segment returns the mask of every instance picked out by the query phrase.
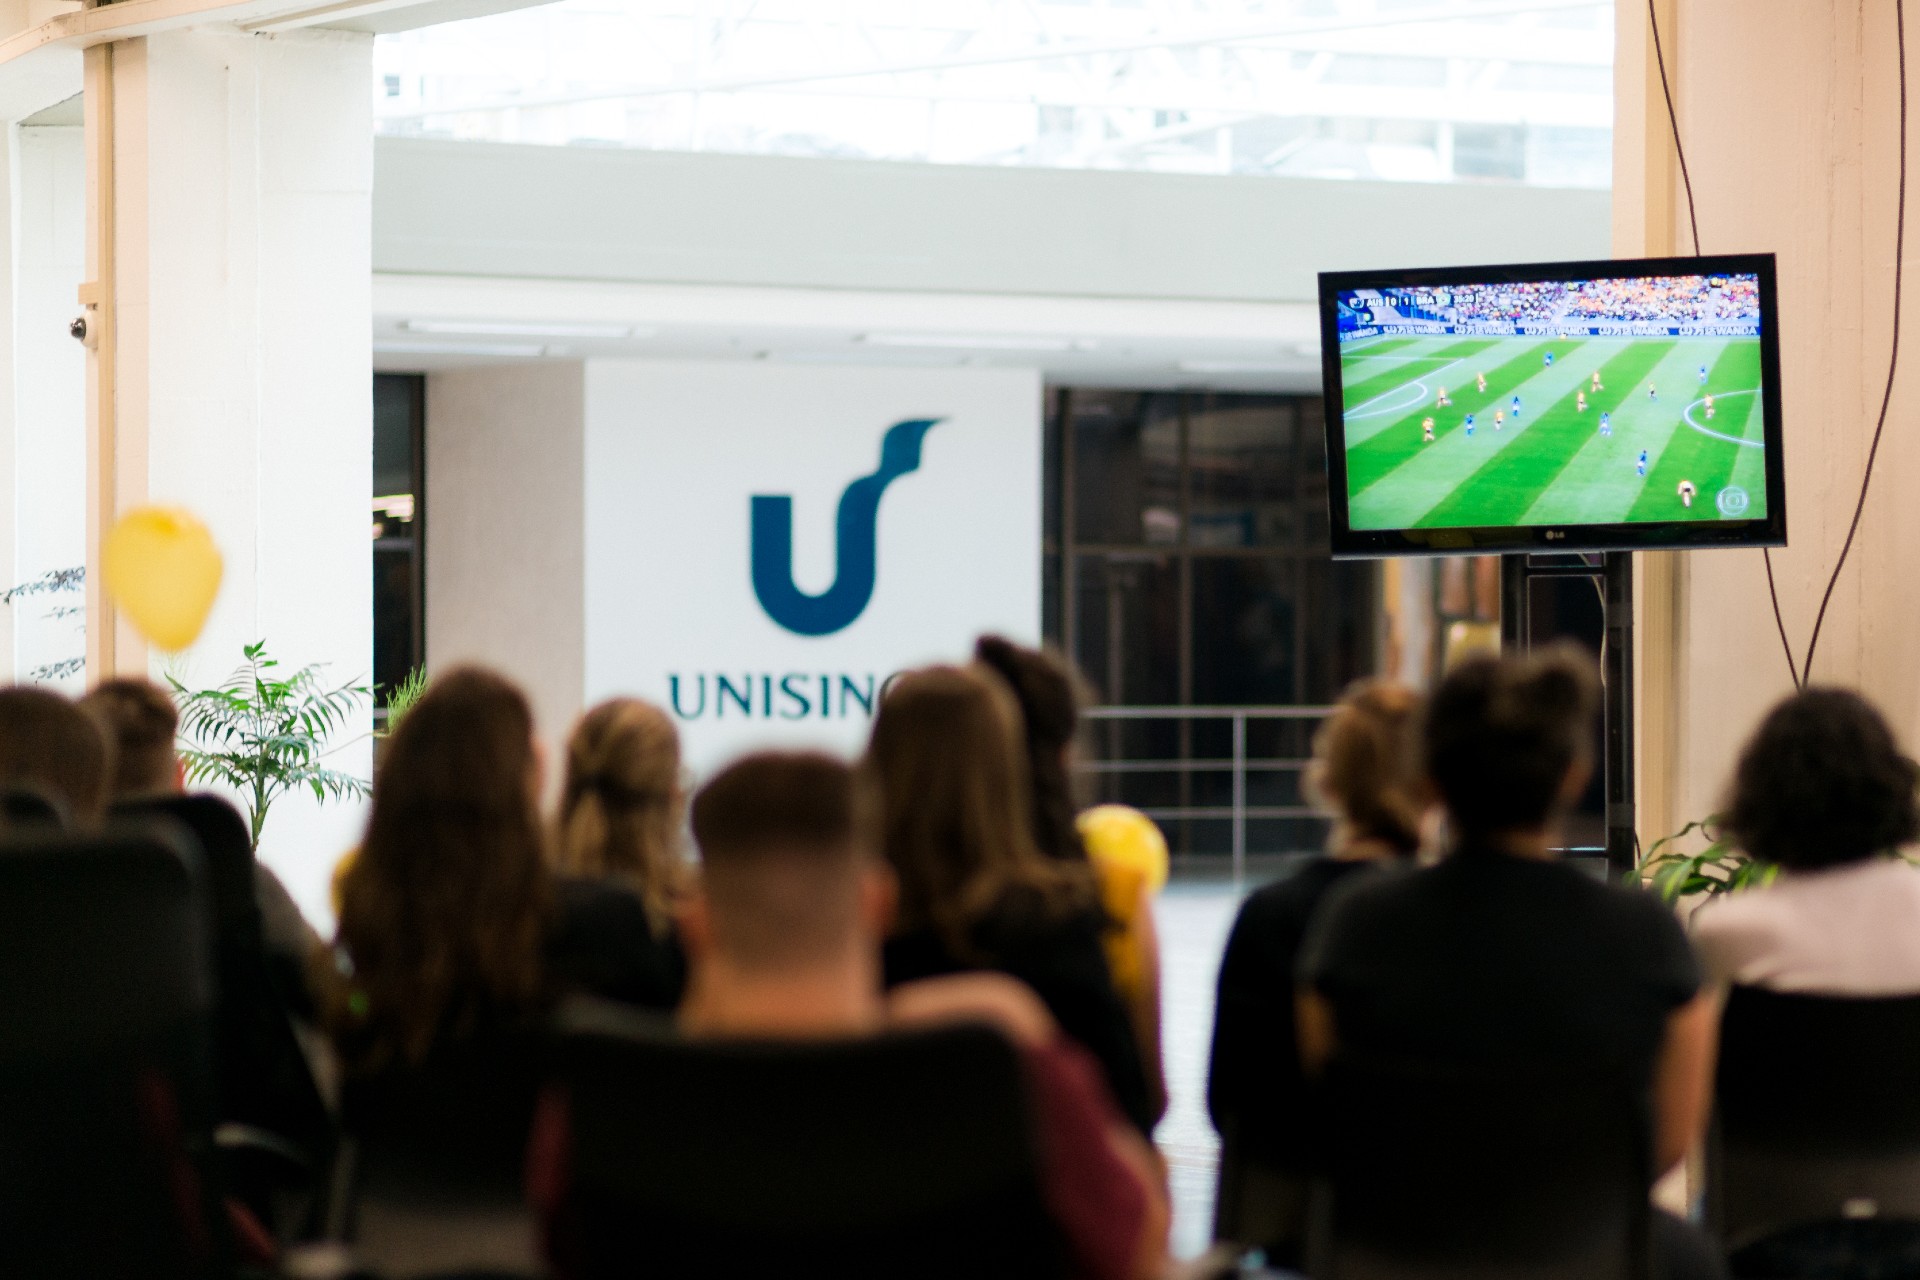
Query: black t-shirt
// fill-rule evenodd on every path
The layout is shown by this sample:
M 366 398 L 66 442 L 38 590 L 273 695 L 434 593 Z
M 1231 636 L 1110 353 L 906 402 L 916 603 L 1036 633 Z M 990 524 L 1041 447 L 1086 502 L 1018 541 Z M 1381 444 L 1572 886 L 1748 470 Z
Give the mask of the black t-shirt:
M 1614 1071 L 1635 1088 L 1648 1085 L 1670 1014 L 1699 991 L 1702 976 L 1688 940 L 1670 910 L 1650 895 L 1596 881 L 1569 865 L 1464 848 L 1434 868 L 1391 873 L 1346 884 L 1330 896 L 1309 934 L 1298 975 L 1329 1000 L 1341 1048 L 1391 1059 L 1458 1065 L 1532 1063 Z
M 686 981 L 685 960 L 677 938 L 669 927 L 656 937 L 639 895 L 617 881 L 562 876 L 555 883 L 556 914 L 546 945 L 546 961 L 557 995 L 581 992 L 654 1010 L 669 1011 L 678 1006 Z
M 1300 952 L 1317 908 L 1330 890 L 1356 873 L 1378 869 L 1379 863 L 1321 857 L 1307 863 L 1292 874 L 1251 894 L 1241 907 L 1225 949 L 1219 973 L 1207 1096 L 1209 1111 L 1216 1129 L 1242 1153 L 1282 1168 L 1308 1168 L 1307 1093 L 1299 1059 L 1295 1012 L 1296 973 Z
M 974 929 L 969 956 L 958 955 L 931 929 L 916 930 L 888 939 L 883 954 L 885 984 L 890 988 L 912 981 L 972 971 L 990 970 L 1005 973 L 1029 986 L 1049 1010 L 1064 1034 L 1082 1046 L 1099 1064 L 1119 1109 L 1144 1133 L 1150 1133 L 1154 1122 L 1143 1064 L 1126 1010 L 1114 989 L 1101 941 L 1105 918 L 1097 911 L 1078 912 L 1051 920 L 1032 911 L 1010 909 L 991 914 Z

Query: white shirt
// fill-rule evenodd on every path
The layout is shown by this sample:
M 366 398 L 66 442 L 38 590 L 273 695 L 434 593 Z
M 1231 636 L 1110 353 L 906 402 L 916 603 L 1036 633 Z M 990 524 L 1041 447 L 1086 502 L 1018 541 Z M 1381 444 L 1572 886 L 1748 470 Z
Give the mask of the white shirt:
M 1920 993 L 1920 869 L 1898 858 L 1879 858 L 1819 870 L 1781 871 L 1771 885 L 1716 898 L 1698 909 L 1691 920 L 1693 934 L 1710 982 L 1761 986 L 1776 990 L 1864 996 Z

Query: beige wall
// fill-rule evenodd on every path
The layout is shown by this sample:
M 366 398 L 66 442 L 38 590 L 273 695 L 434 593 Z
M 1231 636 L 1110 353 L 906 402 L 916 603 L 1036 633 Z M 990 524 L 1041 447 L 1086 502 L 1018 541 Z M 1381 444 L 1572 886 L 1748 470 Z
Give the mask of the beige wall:
M 1788 636 L 1803 659 L 1820 600 L 1851 519 L 1888 362 L 1899 125 L 1893 0 L 1826 5 L 1792 0 L 1658 0 L 1705 251 L 1773 251 L 1779 255 L 1789 547 L 1773 555 Z M 1644 842 L 1712 809 L 1740 743 L 1766 708 L 1792 687 L 1770 606 L 1760 551 L 1690 553 L 1669 568 L 1643 555 L 1640 576 L 1641 833 Z M 1858 685 L 1881 704 L 1909 745 L 1920 736 L 1920 627 L 1915 627 L 1920 559 L 1920 440 L 1914 433 L 1914 367 L 1899 379 L 1859 537 L 1829 608 L 1812 674 L 1817 682 Z M 1623 255 L 1690 248 L 1657 77 L 1652 74 L 1644 4 L 1620 4 L 1614 248 Z M 1908 334 L 1917 334 L 1920 234 L 1909 234 Z
M 584 371 L 578 362 L 523 362 L 510 365 L 435 373 L 427 379 L 426 645 L 430 671 L 473 660 L 498 668 L 527 689 L 554 767 L 561 757 L 553 753 L 582 708 L 584 677 Z

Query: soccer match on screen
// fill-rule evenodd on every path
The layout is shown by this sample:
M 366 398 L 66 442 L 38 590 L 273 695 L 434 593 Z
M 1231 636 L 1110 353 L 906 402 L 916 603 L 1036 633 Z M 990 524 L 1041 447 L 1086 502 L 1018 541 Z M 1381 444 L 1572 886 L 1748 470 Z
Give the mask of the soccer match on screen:
M 1354 529 L 1463 528 L 1765 518 L 1766 506 L 1759 283 L 1755 275 L 1695 275 L 1343 291 L 1337 299 L 1349 524 Z

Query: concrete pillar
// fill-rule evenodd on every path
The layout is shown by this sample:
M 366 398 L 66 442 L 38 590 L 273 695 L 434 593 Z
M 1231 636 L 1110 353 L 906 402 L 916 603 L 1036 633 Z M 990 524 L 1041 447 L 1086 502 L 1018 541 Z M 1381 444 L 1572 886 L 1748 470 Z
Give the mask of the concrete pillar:
M 365 682 L 371 674 L 370 486 L 371 36 L 323 30 L 265 36 L 195 28 L 89 49 L 87 99 L 92 222 L 89 295 L 102 341 L 94 353 L 90 435 L 89 577 L 98 583 L 98 538 L 119 511 L 146 501 L 187 506 L 211 526 L 227 566 L 219 600 L 201 640 L 175 660 L 152 656 L 95 592 L 89 596 L 89 675 L 169 670 L 193 687 L 218 683 L 239 663 L 243 644 L 264 639 L 284 669 L 323 662 L 332 682 Z M 275 804 L 261 849 L 311 916 L 325 921 L 330 867 L 360 834 L 357 808 L 293 793 Z M 371 761 L 371 713 L 363 711 L 328 764 L 367 777 Z
M 1775 251 L 1779 256 L 1789 547 L 1773 556 L 1785 626 L 1797 662 L 1804 662 L 1815 617 L 1853 515 L 1888 367 L 1900 124 L 1893 0 L 1850 5 L 1761 4 L 1737 0 L 1661 0 L 1662 31 L 1705 251 Z M 1759 551 L 1687 553 L 1682 563 L 1642 561 L 1641 722 L 1642 843 L 1716 808 L 1739 746 L 1769 705 L 1792 689 Z M 1859 535 L 1828 611 L 1811 674 L 1814 682 L 1859 686 L 1887 712 L 1910 748 L 1920 744 L 1920 631 L 1914 624 L 1912 573 L 1920 554 L 1920 438 L 1914 435 L 1915 379 L 1911 365 L 1897 384 Z M 1685 252 L 1692 244 L 1661 91 L 1646 35 L 1647 8 L 1621 5 L 1617 61 L 1616 252 Z M 1906 328 L 1920 326 L 1920 221 L 1908 234 Z M 1920 61 L 1909 92 L 1920 105 Z

